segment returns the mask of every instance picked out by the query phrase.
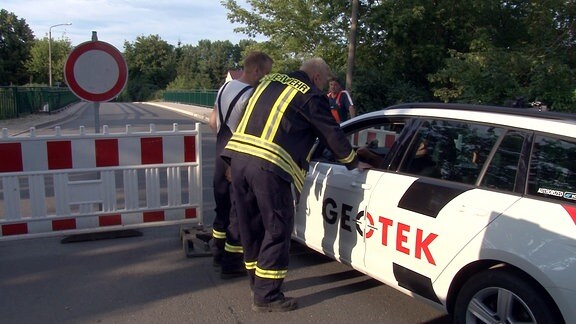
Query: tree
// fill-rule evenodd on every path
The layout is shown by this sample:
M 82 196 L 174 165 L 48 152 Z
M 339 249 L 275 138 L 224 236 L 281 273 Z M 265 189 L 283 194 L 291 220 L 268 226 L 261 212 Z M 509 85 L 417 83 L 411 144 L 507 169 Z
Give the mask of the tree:
M 349 0 L 249 0 L 250 9 L 240 7 L 235 0 L 223 0 L 222 4 L 228 9 L 228 19 L 243 26 L 235 30 L 253 36 L 260 34 L 268 36 L 269 41 L 255 45 L 275 58 L 275 69 L 294 69 L 305 56 L 323 56 L 336 73 L 342 76 L 346 59 L 345 46 L 350 24 L 350 5 L 359 3 L 356 57 L 353 75 L 352 94 L 359 112 L 364 112 L 407 101 L 442 101 L 504 105 L 506 100 L 521 96 L 528 101 L 539 100 L 556 110 L 574 111 L 576 100 L 576 51 L 576 5 L 574 1 L 558 0 L 541 1 L 533 0 L 438 1 L 416 0 Z
M 348 52 L 345 88 L 349 91 L 351 90 L 355 60 L 356 50 L 356 40 L 358 21 L 359 0 L 352 0 L 352 5 L 351 16 L 350 20 L 351 22 L 349 35 Z
M 470 37 L 468 48 L 450 51 L 444 66 L 435 73 L 430 74 L 429 78 L 433 83 L 435 96 L 444 101 L 453 101 L 492 104 L 504 104 L 506 100 L 524 96 L 526 101 L 541 101 L 556 110 L 570 111 L 576 101 L 574 72 L 576 68 L 576 62 L 574 52 L 576 24 L 576 7 L 572 1 L 554 0 L 542 2 L 538 1 L 509 1 L 503 2 L 494 0 L 476 3 L 475 16 L 469 16 L 475 28 Z
M 221 2 L 229 11 L 228 20 L 245 25 L 235 30 L 253 36 L 260 34 L 267 36 L 270 40 L 257 46 L 270 54 L 275 58 L 275 69 L 290 70 L 297 68 L 304 58 L 312 56 L 322 56 L 332 68 L 334 73 L 342 77 L 347 70 L 348 45 L 351 25 L 352 4 L 358 5 L 358 21 L 356 58 L 353 71 L 355 83 L 350 86 L 357 107 L 361 111 L 367 111 L 407 99 L 424 100 L 431 97 L 431 93 L 427 91 L 428 83 L 426 75 L 442 62 L 444 56 L 442 43 L 431 47 L 438 39 L 430 29 L 428 23 L 433 10 L 426 7 L 431 5 L 422 0 L 402 1 L 348 1 L 318 0 L 306 1 L 302 0 L 250 1 L 251 11 L 240 7 L 234 0 L 229 0 Z M 350 69 L 346 79 L 352 79 L 352 69 Z
M 139 36 L 134 43 L 124 42 L 124 56 L 128 66 L 129 72 L 129 79 L 125 93 L 120 98 L 124 100 L 135 101 L 145 101 L 153 98 L 159 96 L 158 91 L 164 89 L 176 77 L 176 53 L 173 46 L 164 41 L 157 35 L 152 35 L 148 36 Z
M 26 67 L 30 77 L 30 83 L 41 84 L 49 84 L 48 69 L 48 45 L 49 39 L 46 37 L 40 40 L 35 40 L 31 52 L 30 58 L 26 63 Z M 52 60 L 52 73 L 53 83 L 56 84 L 63 82 L 64 78 L 63 71 L 66 59 L 72 48 L 70 40 L 66 38 L 63 38 L 59 40 L 52 40 L 51 46 Z
M 231 69 L 238 65 L 240 58 L 232 43 L 228 41 L 221 41 L 211 42 L 208 40 L 200 40 L 196 48 L 198 57 L 198 70 L 200 74 L 206 76 L 210 81 L 210 89 L 219 88 L 223 83 L 229 69 Z
M 245 25 L 234 30 L 252 37 L 260 34 L 268 37 L 269 41 L 259 45 L 258 48 L 265 51 L 275 59 L 275 69 L 286 70 L 291 69 L 305 58 L 313 56 L 323 57 L 330 65 L 338 71 L 346 71 L 346 51 L 347 39 L 350 22 L 350 1 L 312 0 L 253 0 L 249 2 L 253 11 L 240 7 L 235 0 L 220 1 L 229 11 L 228 18 L 231 22 L 240 23 Z
M 220 87 L 225 80 L 228 70 L 240 68 L 243 57 L 242 53 L 247 50 L 257 42 L 246 40 L 240 41 L 238 45 L 234 45 L 228 41 L 220 41 L 212 42 L 208 40 L 200 40 L 197 46 L 186 45 L 178 49 L 178 60 L 177 75 L 176 79 L 169 84 L 168 89 L 216 89 Z
M 201 75 L 200 74 L 198 66 L 199 62 L 198 55 L 196 47 L 189 45 L 185 45 L 177 49 L 178 54 L 177 73 L 177 77 L 168 85 L 168 89 L 203 89 L 209 86 L 210 82 L 207 76 Z
M 0 9 L 0 85 L 21 85 L 27 83 L 28 77 L 24 63 L 28 60 L 33 43 L 34 37 L 33 33 L 24 19 L 20 19 L 14 14 L 4 9 Z

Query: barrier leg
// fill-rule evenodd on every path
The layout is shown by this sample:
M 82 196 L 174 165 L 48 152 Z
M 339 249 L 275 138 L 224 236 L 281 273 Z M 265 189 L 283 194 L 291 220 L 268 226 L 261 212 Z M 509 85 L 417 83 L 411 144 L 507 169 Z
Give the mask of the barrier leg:
M 185 255 L 190 258 L 193 257 L 204 257 L 213 256 L 210 248 L 210 241 L 212 237 L 211 232 L 205 231 L 203 227 L 185 228 L 184 227 L 180 229 L 180 237 Z

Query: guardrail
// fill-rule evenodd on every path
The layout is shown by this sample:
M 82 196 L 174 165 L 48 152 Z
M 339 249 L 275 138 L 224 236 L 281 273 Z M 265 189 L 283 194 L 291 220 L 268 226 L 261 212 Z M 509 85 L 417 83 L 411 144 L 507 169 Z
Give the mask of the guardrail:
M 152 124 L 149 132 L 132 132 L 128 124 L 125 133 L 108 133 L 106 125 L 102 134 L 83 134 L 83 127 L 78 135 L 61 135 L 58 127 L 54 136 L 36 136 L 33 128 L 29 137 L 10 137 L 4 128 L 0 139 L 0 239 L 32 237 L 31 236 L 78 233 L 174 224 L 203 224 L 202 201 L 201 135 L 198 122 L 194 131 L 179 131 L 175 123 L 173 131 L 155 131 Z
M 50 113 L 66 106 L 72 103 L 80 101 L 68 88 L 32 87 L 0 87 L 0 119 L 18 118 L 22 115 L 39 112 Z
M 172 102 L 190 104 L 196 105 L 198 106 L 213 107 L 216 97 L 218 90 L 216 89 L 210 89 L 206 90 L 175 90 L 165 91 L 163 95 L 163 100 L 167 102 Z

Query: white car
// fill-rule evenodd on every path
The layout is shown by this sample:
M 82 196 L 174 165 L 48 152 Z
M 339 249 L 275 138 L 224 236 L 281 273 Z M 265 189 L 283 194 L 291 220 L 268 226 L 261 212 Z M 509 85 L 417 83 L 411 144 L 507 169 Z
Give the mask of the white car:
M 545 112 L 528 109 L 448 104 L 419 104 L 400 105 L 361 115 L 341 125 L 354 146 L 369 148 L 374 169 L 350 171 L 334 160 L 320 144 L 316 146 L 297 208 L 293 238 L 302 243 L 407 294 L 441 307 L 459 323 L 576 323 L 576 115 Z

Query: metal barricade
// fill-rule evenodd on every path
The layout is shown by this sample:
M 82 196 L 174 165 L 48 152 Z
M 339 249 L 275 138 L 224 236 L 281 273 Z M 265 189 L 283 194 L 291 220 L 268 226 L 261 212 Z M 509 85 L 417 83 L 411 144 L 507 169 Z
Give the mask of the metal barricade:
M 155 131 L 152 124 L 150 132 L 132 132 L 128 124 L 125 133 L 108 133 L 106 125 L 103 133 L 85 134 L 82 127 L 78 135 L 62 135 L 58 128 L 55 136 L 37 136 L 32 128 L 29 137 L 9 137 L 7 129 L 3 129 L 0 138 L 0 239 L 16 238 L 60 234 L 69 234 L 175 224 L 202 225 L 202 192 L 201 139 L 200 124 L 196 123 L 195 130 L 179 131 L 176 123 L 172 131 Z

